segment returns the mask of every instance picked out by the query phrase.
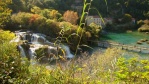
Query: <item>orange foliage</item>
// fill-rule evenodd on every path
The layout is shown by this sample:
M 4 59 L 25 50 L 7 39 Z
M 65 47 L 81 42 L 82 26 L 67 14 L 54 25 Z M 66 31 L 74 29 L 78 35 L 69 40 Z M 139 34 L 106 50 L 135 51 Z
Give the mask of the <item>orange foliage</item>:
M 38 14 L 33 14 L 29 21 L 29 23 L 33 23 L 39 16 Z
M 73 24 L 77 24 L 78 16 L 77 12 L 71 11 L 70 10 L 66 11 L 63 15 L 63 18 L 64 20 Z
M 144 20 L 144 23 L 148 25 L 149 25 L 149 20 Z

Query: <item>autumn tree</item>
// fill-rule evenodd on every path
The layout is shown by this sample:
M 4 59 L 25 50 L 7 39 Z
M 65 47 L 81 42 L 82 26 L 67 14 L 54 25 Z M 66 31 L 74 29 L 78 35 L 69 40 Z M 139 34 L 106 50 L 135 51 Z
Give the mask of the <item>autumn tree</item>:
M 62 16 L 57 10 L 53 9 L 42 9 L 36 6 L 35 5 L 32 9 L 31 7 L 31 12 L 35 14 L 36 14 L 46 17 L 47 19 L 51 19 L 56 21 L 60 21 Z
M 78 15 L 77 12 L 71 11 L 70 10 L 66 11 L 63 15 L 63 18 L 64 20 L 73 24 L 76 24 L 78 19 Z
M 7 22 L 11 13 L 11 10 L 8 8 L 8 4 L 12 3 L 11 2 L 11 0 L 0 0 L 0 27 L 3 27 L 5 22 Z

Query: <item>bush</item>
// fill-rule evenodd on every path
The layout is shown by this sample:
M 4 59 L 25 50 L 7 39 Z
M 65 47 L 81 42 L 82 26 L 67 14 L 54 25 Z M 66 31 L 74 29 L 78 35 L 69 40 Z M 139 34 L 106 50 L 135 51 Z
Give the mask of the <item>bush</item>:
M 30 13 L 20 12 L 16 14 L 13 14 L 11 17 L 11 21 L 13 25 L 16 25 L 16 28 L 28 28 L 29 26 L 29 22 L 33 14 Z
M 35 15 L 36 14 L 46 17 L 47 19 L 51 19 L 57 21 L 62 21 L 61 17 L 63 16 L 56 10 L 52 9 L 51 10 L 49 9 L 40 9 L 39 7 L 35 6 L 32 8 L 31 9 L 31 13 L 32 11 Z
M 30 29 L 31 29 L 39 31 L 42 29 L 44 30 L 45 24 L 46 26 L 46 21 L 47 19 L 45 17 L 35 14 L 31 16 L 33 17 L 30 18 L 30 25 L 29 23 Z
M 132 21 L 132 16 L 129 14 L 125 14 L 122 19 L 122 23 L 127 23 Z
M 89 38 L 94 40 L 97 39 L 95 40 L 99 39 L 99 36 L 102 29 L 101 26 L 94 24 L 96 23 L 92 23 L 86 28 L 86 32 L 87 31 L 91 33 L 91 38 Z
M 144 23 L 144 21 L 143 20 L 139 20 L 138 22 L 137 20 L 137 24 L 139 27 L 143 25 Z
M 141 26 L 138 30 L 140 32 L 149 32 L 149 25 L 145 24 Z
M 3 41 L 1 42 L 0 43 L 0 55 L 1 53 L 0 58 L 0 81 L 2 84 L 6 84 L 19 83 L 23 82 L 23 80 L 27 80 L 26 77 L 27 79 L 28 69 L 28 61 L 24 60 L 24 62 L 21 58 L 21 57 L 18 52 L 16 48 L 16 44 L 14 43 L 10 43 L 10 41 L 14 36 L 14 34 L 9 32 L 10 31 L 0 31 L 0 41 Z M 21 82 L 18 82 L 19 81 Z
M 0 27 L 4 27 L 6 23 L 7 22 L 11 19 L 9 18 L 11 14 L 12 10 L 10 9 L 9 9 L 8 5 L 12 3 L 11 0 L 1 0 L 0 3 Z
M 27 29 L 40 30 L 41 27 L 43 29 L 46 23 L 46 20 L 48 20 L 44 17 L 40 15 L 36 14 L 22 12 L 18 12 L 20 13 L 14 14 L 11 16 L 11 20 L 13 25 L 16 25 L 16 28 L 22 28 L 20 29 L 24 28 Z
M 44 27 L 43 28 L 45 29 L 41 29 L 39 30 L 44 31 L 45 34 L 50 36 L 54 38 L 56 38 L 58 36 L 61 29 L 59 26 L 60 22 L 57 22 L 53 20 L 47 19 Z
M 67 22 L 61 22 L 59 26 L 61 28 L 60 35 L 62 39 L 63 37 L 63 41 L 68 43 L 70 45 L 70 49 L 74 51 L 75 51 L 79 41 L 81 34 L 82 32 L 83 36 L 81 40 L 81 44 L 87 44 L 87 38 L 85 34 L 85 30 L 82 30 L 84 29 L 77 27 L 79 26 L 72 25 L 71 23 Z
M 71 11 L 70 10 L 66 11 L 63 15 L 63 18 L 64 20 L 73 24 L 77 24 L 78 16 L 77 12 Z
M 118 58 L 117 65 L 118 66 L 116 72 L 116 76 L 117 80 L 122 82 L 123 81 L 126 83 L 132 83 L 139 84 L 141 83 L 148 84 L 149 80 L 149 61 L 147 60 L 140 60 L 136 58 L 132 58 L 128 60 L 124 59 L 125 58 L 120 58 L 119 60 Z

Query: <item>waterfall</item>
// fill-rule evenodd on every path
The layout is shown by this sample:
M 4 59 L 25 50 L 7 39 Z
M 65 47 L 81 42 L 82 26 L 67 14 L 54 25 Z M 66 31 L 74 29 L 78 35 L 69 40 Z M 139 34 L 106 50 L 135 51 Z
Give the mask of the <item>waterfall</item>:
M 31 38 L 31 42 L 34 43 L 38 43 L 38 38 L 40 37 L 36 34 L 33 34 Z
M 34 46 L 33 44 L 31 48 L 30 46 L 29 53 L 30 57 L 33 58 L 36 56 L 35 50 L 36 50 L 43 46 L 44 45 L 38 44 L 34 44 Z
M 27 32 L 17 31 L 16 33 L 15 31 L 16 37 L 16 38 L 10 41 L 13 42 L 19 42 L 21 40 L 27 40 L 28 43 L 27 43 L 29 46 L 29 50 L 27 50 L 27 56 L 31 57 L 29 58 L 31 59 L 35 57 L 36 55 L 35 50 L 36 50 L 44 46 L 47 46 L 48 47 L 47 54 L 48 56 L 48 54 L 52 54 L 52 53 L 56 55 L 58 54 L 58 48 L 63 48 L 65 50 L 66 54 L 66 58 L 73 58 L 73 54 L 71 54 L 69 47 L 65 45 L 60 46 L 62 47 L 58 46 L 54 46 L 54 43 L 52 43 L 45 39 L 47 38 L 44 37 L 47 37 L 43 34 L 37 33 Z M 26 53 L 24 49 L 21 45 L 18 45 L 18 49 L 20 50 L 20 53 L 22 57 L 26 57 Z
M 66 57 L 69 58 L 73 58 L 74 57 L 72 53 L 71 55 L 70 48 L 68 46 L 64 45 L 61 47 L 64 48 L 66 52 Z
M 33 34 L 31 37 L 31 42 L 38 44 L 46 42 L 46 41 L 45 37 L 37 33 L 38 34 Z
M 22 57 L 26 57 L 25 51 L 24 50 L 22 46 L 20 45 L 19 44 L 18 48 L 20 51 L 20 53 Z

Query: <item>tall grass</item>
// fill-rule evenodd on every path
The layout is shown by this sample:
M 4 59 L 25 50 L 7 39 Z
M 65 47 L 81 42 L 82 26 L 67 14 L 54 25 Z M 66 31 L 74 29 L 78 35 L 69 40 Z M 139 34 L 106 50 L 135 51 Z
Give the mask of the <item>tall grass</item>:
M 29 69 L 30 69 L 30 73 L 31 71 L 29 78 L 31 79 L 27 82 L 34 84 L 34 83 L 38 84 L 43 83 L 60 84 L 92 84 L 115 83 L 114 70 L 116 70 L 116 62 L 117 60 L 120 56 L 122 51 L 114 48 L 112 49 L 107 49 L 105 53 L 97 51 L 91 56 L 86 52 L 81 54 L 82 57 L 75 59 L 75 62 L 74 60 L 70 60 L 66 62 L 60 63 L 62 62 L 57 62 L 56 66 L 50 65 L 47 66 L 47 65 L 43 66 L 45 65 L 40 66 L 38 65 L 31 65 Z M 47 67 L 46 69 L 45 66 Z

